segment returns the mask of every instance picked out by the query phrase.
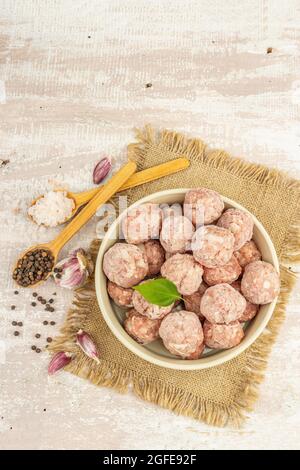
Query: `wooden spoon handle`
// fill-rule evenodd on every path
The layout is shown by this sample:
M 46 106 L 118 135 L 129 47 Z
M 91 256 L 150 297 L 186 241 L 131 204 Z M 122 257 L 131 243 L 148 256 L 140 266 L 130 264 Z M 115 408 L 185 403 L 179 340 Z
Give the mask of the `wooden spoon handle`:
M 122 186 L 118 191 L 123 191 L 137 186 L 160 178 L 177 172 L 187 168 L 190 164 L 188 158 L 182 157 L 170 161 L 133 174 Z M 95 196 L 100 189 L 104 187 L 104 185 L 99 187 L 83 192 L 75 194 L 71 194 L 75 201 L 77 208 L 86 203 Z
M 95 213 L 99 207 L 110 199 L 136 170 L 136 162 L 130 161 L 118 171 L 101 190 L 96 193 L 96 194 L 78 215 L 71 221 L 49 245 L 55 257 L 61 249 Z

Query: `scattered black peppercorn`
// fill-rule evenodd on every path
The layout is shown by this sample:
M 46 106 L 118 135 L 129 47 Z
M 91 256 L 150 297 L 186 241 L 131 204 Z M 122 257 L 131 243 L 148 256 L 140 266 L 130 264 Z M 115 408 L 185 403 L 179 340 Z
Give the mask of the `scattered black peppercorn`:
M 51 337 L 47 337 L 47 339 L 46 339 L 48 343 L 51 343 L 52 342 L 52 338 Z
M 36 338 L 40 338 L 42 336 L 38 333 L 36 334 L 35 335 Z
M 146 88 L 148 88 L 152 87 L 152 83 L 147 83 L 146 86 Z
M 33 302 L 30 304 L 34 307 L 37 305 L 36 302 Z
M 63 268 L 59 267 L 55 267 L 53 271 L 56 273 L 60 273 L 63 272 Z
M 50 298 L 48 302 L 51 304 L 54 302 L 54 299 Z
M 41 302 L 44 306 L 46 304 L 46 300 L 44 299 L 42 299 Z
M 51 321 L 50 324 L 51 326 L 52 324 L 52 326 L 56 324 L 55 321 Z
M 23 323 L 22 322 L 18 322 L 18 326 L 21 327 L 23 326 Z
M 18 331 L 14 331 L 14 336 L 19 336 L 19 332 Z
M 16 306 L 15 305 L 11 305 L 11 310 L 15 310 L 16 308 Z
M 36 348 L 36 353 L 40 353 L 41 351 L 41 349 L 40 348 Z
M 16 295 L 20 294 L 19 293 L 19 291 L 15 290 L 14 293 Z
M 42 298 L 43 300 L 42 296 L 38 296 L 37 299 L 37 300 L 41 302 Z
M 50 306 L 46 306 L 45 311 L 49 312 L 53 312 L 56 310 L 54 308 Z
M 43 325 L 48 325 L 48 321 L 46 319 L 44 322 L 43 320 Z
M 32 345 L 31 348 L 32 350 L 36 350 L 36 346 L 34 345 Z
M 15 326 L 17 326 L 18 323 L 16 321 L 12 321 L 12 325 Z
M 33 297 L 37 297 L 38 295 L 35 291 L 32 295 Z

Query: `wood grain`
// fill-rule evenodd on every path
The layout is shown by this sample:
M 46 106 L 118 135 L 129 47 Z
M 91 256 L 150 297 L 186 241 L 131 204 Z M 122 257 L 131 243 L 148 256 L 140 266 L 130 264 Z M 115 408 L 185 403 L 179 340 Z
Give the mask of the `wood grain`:
M 48 189 L 63 186 L 72 191 L 89 190 L 93 166 L 103 153 L 111 155 L 117 169 L 124 161 L 126 144 L 133 140 L 132 128 L 149 122 L 158 127 L 173 128 L 202 138 L 212 146 L 223 147 L 235 155 L 280 168 L 300 178 L 300 132 L 299 119 L 300 89 L 299 72 L 300 6 L 298 0 L 227 0 L 163 0 L 159 2 L 146 0 L 41 0 L 0 0 L 0 159 L 11 161 L 1 168 L 0 251 L 2 266 L 0 273 L 0 364 L 1 384 L 0 413 L 0 445 L 2 449 L 23 448 L 178 449 L 299 448 L 300 419 L 299 328 L 299 284 L 292 297 L 280 335 L 272 353 L 257 405 L 242 430 L 216 429 L 158 408 L 131 395 L 123 396 L 109 390 L 97 388 L 64 372 L 50 379 L 46 375 L 47 353 L 35 354 L 30 348 L 33 343 L 44 347 L 46 337 L 54 335 L 71 300 L 71 293 L 56 289 L 51 282 L 38 289 L 47 299 L 57 290 L 53 326 L 41 324 L 50 315 L 40 307 L 32 308 L 30 291 L 14 295 L 14 288 L 8 274 L 17 254 L 31 244 L 47 242 L 60 230 L 38 228 L 26 219 L 26 207 L 34 197 Z M 94 234 L 98 217 L 94 217 L 85 229 L 78 233 L 64 251 L 80 246 L 87 247 Z M 14 337 L 11 321 L 16 319 L 24 323 L 20 336 Z M 38 340 L 33 337 L 38 332 L 43 336 Z

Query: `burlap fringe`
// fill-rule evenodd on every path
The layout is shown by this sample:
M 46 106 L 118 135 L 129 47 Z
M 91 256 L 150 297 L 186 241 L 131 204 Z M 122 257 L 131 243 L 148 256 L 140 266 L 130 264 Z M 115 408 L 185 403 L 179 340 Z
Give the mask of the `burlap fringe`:
M 300 234 L 299 219 L 300 211 L 298 207 L 295 220 L 286 238 L 285 253 L 281 260 L 281 292 L 272 318 L 264 332 L 258 339 L 247 351 L 247 364 L 238 394 L 232 400 L 232 404 L 228 406 L 214 403 L 168 385 L 156 379 L 154 380 L 144 377 L 141 373 L 125 370 L 116 364 L 102 360 L 99 365 L 79 351 L 74 341 L 76 333 L 84 324 L 95 298 L 92 280 L 89 286 L 80 290 L 76 293 L 72 308 L 69 312 L 64 326 L 61 331 L 60 337 L 56 338 L 49 349 L 53 352 L 66 351 L 77 353 L 74 359 L 65 369 L 72 373 L 89 380 L 94 384 L 113 388 L 122 393 L 127 392 L 131 386 L 134 393 L 145 400 L 155 403 L 176 413 L 201 420 L 211 425 L 222 426 L 229 424 L 235 426 L 240 426 L 246 417 L 246 412 L 251 410 L 258 396 L 258 386 L 263 380 L 269 354 L 285 316 L 285 311 L 291 291 L 295 283 L 297 277 L 288 266 L 300 260 Z M 240 159 L 231 157 L 223 151 L 207 151 L 205 144 L 197 140 L 190 140 L 178 133 L 166 131 L 162 132 L 157 143 L 154 131 L 148 126 L 144 132 L 137 131 L 138 143 L 130 145 L 129 151 L 134 153 L 137 161 L 144 159 L 147 148 L 155 143 L 164 146 L 171 151 L 192 158 L 203 159 L 205 163 L 245 178 L 253 179 L 262 184 L 266 182 L 278 188 L 284 188 L 288 191 L 300 190 L 300 183 L 283 175 L 276 170 L 254 164 L 248 163 Z M 91 246 L 91 252 L 93 256 L 97 255 L 100 242 L 96 239 Z

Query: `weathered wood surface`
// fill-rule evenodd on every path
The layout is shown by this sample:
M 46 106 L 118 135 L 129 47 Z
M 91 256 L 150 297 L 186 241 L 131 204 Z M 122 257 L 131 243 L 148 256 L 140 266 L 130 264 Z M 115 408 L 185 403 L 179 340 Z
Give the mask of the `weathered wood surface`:
M 191 1 L 173 0 L 150 1 L 142 0 L 76 0 L 0 0 L 0 159 L 11 161 L 0 169 L 1 194 L 0 223 L 1 228 L 0 351 L 1 388 L 0 401 L 0 448 L 47 448 L 156 449 L 299 448 L 300 421 L 299 328 L 299 284 L 292 297 L 285 322 L 271 356 L 255 410 L 241 430 L 213 428 L 189 419 L 180 417 L 129 395 L 123 396 L 109 390 L 97 388 L 64 372 L 48 380 L 45 370 L 48 360 L 46 352 L 38 355 L 29 349 L 32 344 L 45 345 L 45 336 L 54 336 L 72 296 L 47 284 L 38 291 L 48 297 L 57 289 L 56 313 L 52 315 L 57 324 L 54 328 L 40 324 L 50 317 L 40 308 L 31 307 L 31 291 L 15 296 L 8 273 L 18 252 L 34 242 L 45 241 L 57 230 L 38 229 L 25 218 L 25 208 L 31 199 L 53 185 L 63 184 L 76 191 L 90 187 L 92 168 L 100 153 L 107 152 L 117 161 L 124 155 L 125 145 L 133 139 L 132 128 L 149 122 L 159 127 L 173 128 L 202 138 L 214 146 L 222 146 L 234 154 L 288 171 L 292 175 L 300 177 L 300 140 L 299 117 L 300 91 L 299 71 L 300 7 L 298 0 Z M 87 246 L 95 232 L 95 217 L 69 246 Z M 12 320 L 24 321 L 21 337 L 13 336 Z M 43 341 L 33 339 L 36 332 L 42 333 Z M 12 303 L 17 307 L 15 313 L 9 309 Z

